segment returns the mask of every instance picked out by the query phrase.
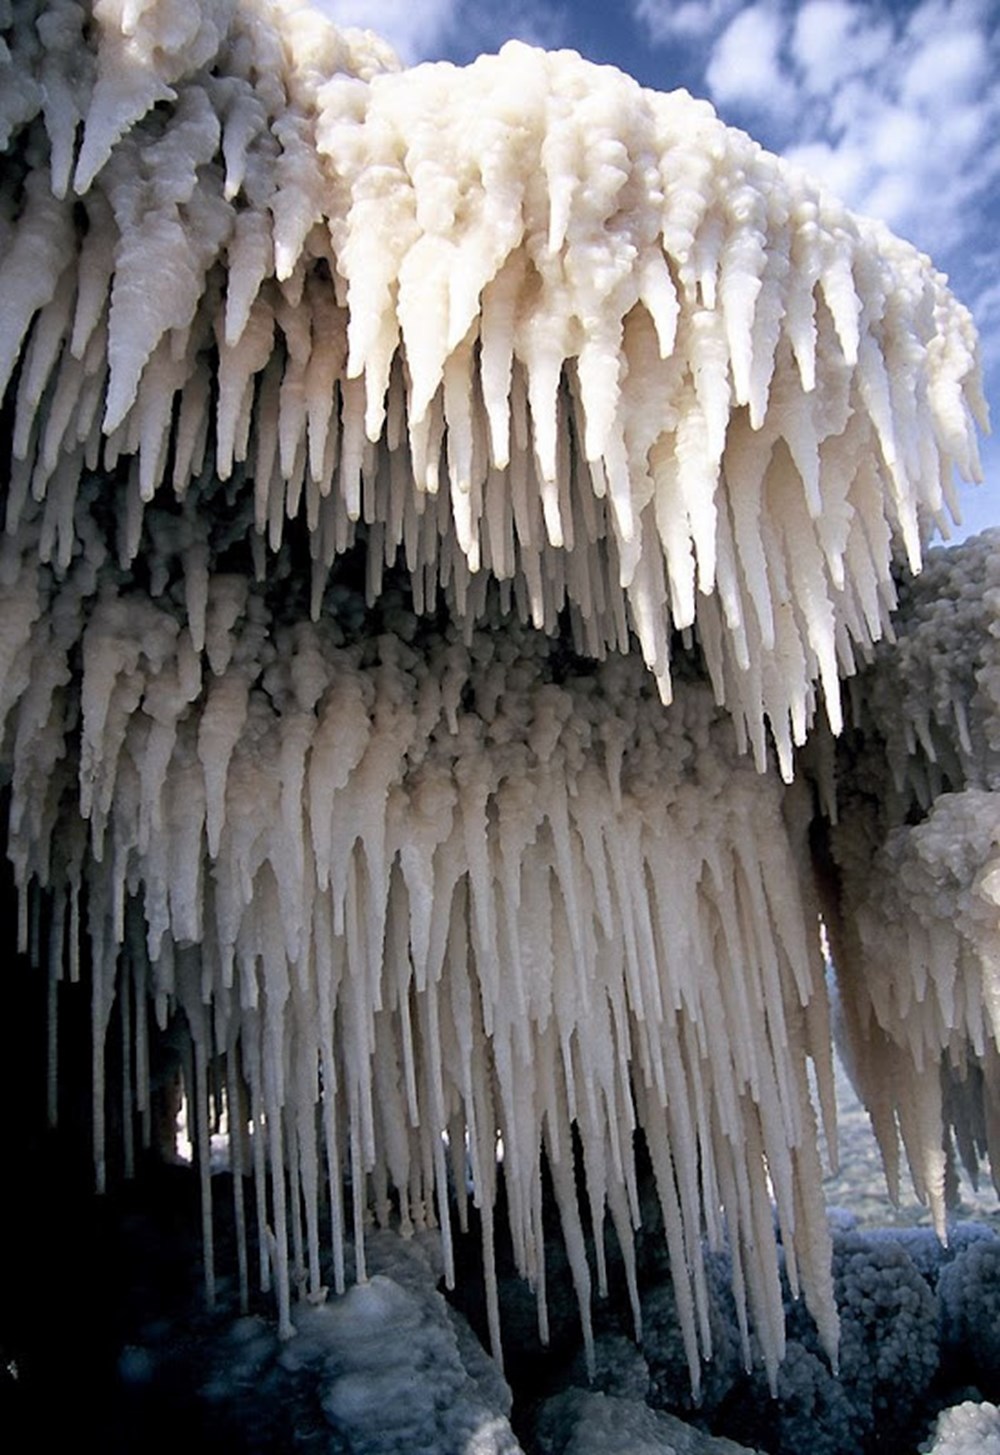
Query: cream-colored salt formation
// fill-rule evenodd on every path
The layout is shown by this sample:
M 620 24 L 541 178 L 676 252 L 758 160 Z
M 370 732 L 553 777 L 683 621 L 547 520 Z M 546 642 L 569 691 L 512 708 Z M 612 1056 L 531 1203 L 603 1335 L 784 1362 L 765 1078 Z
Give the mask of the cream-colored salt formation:
M 784 820 L 781 783 L 822 702 L 832 729 L 840 727 L 839 678 L 886 628 L 893 544 L 918 568 L 922 537 L 948 512 L 951 469 L 976 474 L 972 418 L 981 408 L 971 321 L 916 251 L 842 209 L 686 94 L 654 95 L 613 71 L 513 44 L 463 71 L 442 64 L 400 73 L 379 43 L 265 0 L 63 0 L 0 6 L 0 338 L 7 527 L 0 557 L 0 708 L 24 942 L 36 906 L 54 982 L 92 964 L 95 1158 L 104 1178 L 104 1044 L 113 1017 L 122 1031 L 126 1143 L 147 1122 L 151 1020 L 187 1027 L 202 1160 L 207 1284 L 213 1285 L 208 1116 L 228 1105 L 236 1170 L 253 1169 L 263 1265 L 287 1329 L 296 1283 L 318 1297 L 322 1243 L 342 1284 L 346 1225 L 362 1277 L 365 1218 L 439 1224 L 448 1263 L 452 1214 L 464 1218 L 464 1149 L 482 1219 L 494 1346 L 500 1347 L 491 1246 L 496 1179 L 504 1177 L 515 1253 L 545 1316 L 541 1156 L 548 1158 L 586 1329 L 591 1279 L 584 1230 L 613 1222 L 629 1269 L 637 1207 L 632 1134 L 644 1129 L 656 1174 L 693 1381 L 710 1346 L 700 1239 L 728 1236 L 746 1350 L 748 1310 L 773 1375 L 783 1342 L 772 1196 L 790 1278 L 801 1281 L 831 1354 L 837 1337 L 806 1063 L 814 1059 L 830 1117 L 829 1041 L 815 906 L 801 878 L 803 806 Z M 587 1214 L 576 1206 L 572 1124 L 582 1145 Z
M 929 1202 L 942 1235 L 956 1149 L 973 1176 L 985 1154 L 1000 1187 L 1000 591 L 1000 531 L 930 555 L 923 575 L 906 585 L 894 623 L 896 642 L 878 647 L 873 664 L 852 684 L 854 730 L 840 749 L 832 845 L 838 881 L 835 899 L 827 908 L 841 993 L 845 1053 L 879 1136 L 891 1184 L 897 1182 L 900 1135 L 918 1190 Z

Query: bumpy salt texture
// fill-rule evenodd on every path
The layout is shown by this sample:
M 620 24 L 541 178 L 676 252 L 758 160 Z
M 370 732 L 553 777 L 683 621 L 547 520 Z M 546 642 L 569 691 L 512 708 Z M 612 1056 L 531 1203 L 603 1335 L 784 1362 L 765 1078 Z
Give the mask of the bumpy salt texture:
M 768 721 L 786 777 L 822 694 L 833 727 L 839 723 L 838 671 L 885 628 L 891 535 L 918 567 L 922 533 L 945 518 L 953 467 L 977 475 L 971 416 L 983 413 L 971 321 L 920 255 L 874 224 L 860 221 L 684 93 L 658 95 L 570 53 L 544 54 L 515 43 L 463 70 L 441 64 L 395 74 L 376 42 L 264 4 L 150 3 L 128 7 L 101 0 L 84 36 L 85 7 L 21 4 L 4 29 L 5 249 L 0 269 L 0 382 L 17 374 L 15 448 L 20 488 L 72 498 L 84 468 L 135 458 L 133 528 L 123 543 L 126 561 L 136 550 L 143 507 L 168 482 L 180 494 L 204 467 L 253 491 L 273 549 L 306 498 L 317 604 L 329 569 L 367 521 L 372 576 L 402 548 L 421 591 L 441 586 L 459 615 L 480 613 L 488 576 L 510 581 L 519 615 L 550 632 L 566 609 L 578 644 L 598 656 L 634 635 L 665 701 L 671 696 L 671 631 L 696 626 L 719 698 L 731 706 L 763 767 Z
M 284 1329 L 299 1274 L 319 1297 L 318 1198 L 327 1179 L 336 1283 L 351 1221 L 361 1276 L 366 1218 L 439 1223 L 450 1249 L 449 1169 L 466 1145 L 484 1236 L 493 1339 L 499 1341 L 491 1250 L 499 1132 L 516 1260 L 543 1296 L 540 1153 L 548 1156 L 585 1324 L 591 1279 L 571 1165 L 571 1125 L 581 1135 L 591 1223 L 611 1214 L 627 1265 L 637 1208 L 631 1133 L 648 1133 L 694 1381 L 708 1342 L 700 1237 L 730 1235 L 738 1305 L 749 1303 L 772 1374 L 783 1343 L 771 1186 L 792 1284 L 801 1280 L 831 1351 L 837 1338 L 805 1060 L 815 1057 L 828 1100 L 828 1038 L 814 908 L 800 878 L 802 815 L 787 829 L 767 766 L 770 737 L 785 778 L 822 700 L 834 730 L 840 721 L 838 676 L 886 629 L 893 541 L 917 567 L 924 535 L 946 512 L 953 468 L 977 475 L 972 419 L 983 412 L 970 318 L 916 251 L 844 210 L 685 94 L 655 95 L 611 70 L 513 45 L 463 71 L 436 65 L 401 73 L 380 43 L 261 0 L 68 0 L 0 8 L 0 379 L 11 446 L 0 562 L 0 710 L 25 944 L 31 894 L 52 905 L 49 964 L 77 978 L 82 928 L 93 987 L 95 1165 L 104 1176 L 104 1038 L 126 983 L 134 990 L 129 1098 L 149 1130 L 147 997 L 161 1026 L 186 1021 L 206 1206 L 206 1282 L 212 1278 L 207 1140 L 209 1067 L 226 1058 L 212 1094 L 254 1138 L 234 1154 L 255 1173 L 262 1284 L 274 1280 Z M 701 653 L 725 721 L 675 660 L 680 634 Z M 412 610 L 382 604 L 384 576 L 405 569 Z M 568 670 L 562 632 L 595 670 Z
M 349 639 L 335 621 L 285 623 L 255 587 L 230 632 L 229 663 L 219 676 L 192 650 L 180 586 L 156 602 L 123 582 L 115 567 L 82 559 L 49 589 L 16 654 L 33 685 L 10 709 L 5 728 L 13 776 L 12 850 L 23 891 L 62 909 L 70 886 L 85 882 L 94 973 L 95 1082 L 102 1107 L 103 1040 L 114 999 L 133 976 L 157 1005 L 182 1010 L 192 1037 L 201 1148 L 208 1158 L 206 1065 L 224 1058 L 227 1102 L 253 1108 L 258 1177 L 269 1176 L 272 1261 L 284 1327 L 291 1327 L 290 1287 L 301 1278 L 319 1296 L 320 1168 L 347 1162 L 359 1259 L 369 1211 L 406 1229 L 442 1222 L 450 1249 L 446 1141 L 462 1130 L 476 1203 L 491 1220 L 499 1134 L 517 1265 L 544 1297 L 541 1151 L 549 1158 L 586 1327 L 591 1286 L 573 1175 L 572 1124 L 582 1143 L 590 1217 L 598 1231 L 610 1217 L 628 1265 L 639 1213 L 632 1133 L 642 1127 L 652 1153 L 694 1381 L 709 1345 L 701 1237 L 716 1247 L 727 1230 L 740 1283 L 773 1370 L 783 1339 L 775 1238 L 781 1235 L 792 1280 L 799 1276 L 831 1350 L 837 1338 L 807 1064 L 812 1057 L 829 1092 L 829 1041 L 815 906 L 800 872 L 800 830 L 783 818 L 783 787 L 737 752 L 733 726 L 700 683 L 685 683 L 666 714 L 635 656 L 567 672 L 563 651 L 540 634 L 499 619 L 465 644 L 454 627 L 440 633 L 395 606 L 377 636 Z M 51 628 L 69 605 L 86 626 L 79 687 L 83 719 L 37 700 L 48 682 L 68 684 L 78 641 Z M 148 1103 L 146 1029 L 137 1018 L 125 1121 Z M 4 619 L 39 582 L 27 539 L 20 576 L 4 589 Z M 336 1268 L 344 1268 L 344 1232 L 337 1200 L 331 1230 Z M 303 1245 L 288 1249 L 301 1198 L 307 1227 Z M 106 1161 L 99 1123 L 94 1157 Z
M 839 902 L 830 910 L 848 1059 L 876 1124 L 892 1181 L 897 1175 L 899 1133 L 919 1191 L 926 1195 L 942 1232 L 956 1149 L 974 1176 L 987 1153 L 995 1175 L 1000 1162 L 1000 826 L 1000 532 L 989 532 L 950 550 L 930 553 L 924 574 L 904 585 L 894 627 L 896 643 L 879 647 L 873 663 L 852 686 L 854 731 L 842 745 L 838 762 L 833 848 L 839 877 Z

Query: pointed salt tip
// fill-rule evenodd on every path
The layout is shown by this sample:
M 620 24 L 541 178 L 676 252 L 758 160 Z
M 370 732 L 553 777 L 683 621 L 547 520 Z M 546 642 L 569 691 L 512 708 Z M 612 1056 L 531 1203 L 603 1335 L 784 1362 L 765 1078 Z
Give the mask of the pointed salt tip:
M 558 484 L 556 478 L 545 479 L 541 483 L 543 514 L 548 542 L 554 549 L 561 549 L 564 545 L 564 533 L 559 504 Z
M 101 429 L 105 437 L 110 437 L 123 423 L 136 398 L 138 383 L 138 374 L 130 383 L 122 380 L 121 371 L 116 371 L 112 366 Z
M 94 180 L 98 172 L 107 160 L 107 154 L 101 156 L 96 147 L 91 148 L 94 154 L 90 155 L 86 149 L 87 141 L 86 135 L 84 145 L 81 150 L 73 176 L 72 183 L 74 194 L 78 197 L 83 197 L 90 191 Z
M 276 242 L 274 250 L 274 268 L 277 281 L 282 282 L 286 281 L 293 275 L 298 259 L 298 252 L 286 244 Z
M 826 683 L 827 690 L 824 696 L 824 705 L 829 727 L 834 737 L 839 737 L 843 729 L 843 715 L 840 691 L 835 683 Z
M 35 127 L 10 142 L 42 201 L 12 219 L 14 263 L 0 262 L 0 352 L 18 376 L 16 449 L 26 458 L 10 482 L 0 630 L 13 793 L 48 779 L 63 734 L 77 801 L 68 830 L 55 791 L 10 823 L 16 864 L 61 865 L 65 833 L 81 841 L 65 880 L 94 910 L 67 935 L 71 969 L 86 935 L 113 999 L 140 969 L 164 1028 L 180 992 L 178 940 L 201 946 L 184 1014 L 234 1055 L 232 1129 L 252 1124 L 263 1285 L 277 1290 L 281 1338 L 293 1337 L 289 1292 L 314 1241 L 324 1152 L 342 1287 L 345 1186 L 358 1232 L 397 1195 L 404 1231 L 453 1195 L 483 1210 L 488 1322 L 499 1355 L 499 1315 L 488 1239 L 498 1171 L 484 1116 L 504 1125 L 506 1202 L 527 1274 L 539 1272 L 541 1148 L 550 1152 L 592 1370 L 588 1261 L 575 1187 L 595 1180 L 627 1243 L 636 1125 L 654 1156 L 695 1396 L 709 1343 L 703 1272 L 691 1268 L 704 1229 L 733 1228 L 771 1386 L 783 1350 L 774 1245 L 743 1212 L 775 1193 L 822 1215 L 801 1142 L 808 1136 L 803 1009 L 822 1021 L 825 987 L 781 787 L 819 708 L 840 729 L 838 679 L 888 623 L 891 535 L 920 566 L 920 521 L 939 508 L 939 456 L 974 469 L 968 412 L 977 410 L 972 332 L 909 251 L 808 200 L 780 162 L 748 166 L 746 144 L 685 98 L 650 101 L 566 52 L 549 58 L 514 41 L 467 72 L 447 67 L 321 84 L 314 45 L 286 5 L 232 0 L 101 0 L 112 21 L 87 33 L 98 64 L 83 139 L 73 181 L 86 204 L 59 207 L 33 155 Z M 367 587 L 377 597 L 385 561 L 406 560 L 416 609 L 398 635 L 366 640 L 362 605 L 336 568 L 353 544 L 369 548 Z M 262 118 L 237 165 L 242 121 L 199 162 L 176 127 L 189 87 L 213 99 L 249 88 Z M 128 585 L 92 539 L 99 483 L 80 479 L 76 439 L 93 475 L 132 468 L 121 535 L 128 559 L 151 539 L 152 558 Z M 936 720 L 928 702 L 900 734 L 926 791 L 938 756 L 974 753 L 981 724 Z M 146 193 L 191 186 L 155 259 L 144 236 L 122 266 Z M 175 489 L 202 510 L 183 544 L 141 505 L 172 458 Z M 288 513 L 311 561 L 310 628 L 267 550 L 280 551 Z M 223 628 L 216 618 L 216 541 L 228 560 L 249 544 L 256 576 Z M 786 1206 L 781 1223 L 809 1294 L 827 1298 L 822 1262 Z M 725 712 L 684 672 L 674 695 L 667 650 L 680 627 Z M 564 610 L 592 667 L 578 679 L 528 621 L 557 638 Z M 186 247 L 191 317 L 153 307 Z M 899 999 L 914 1023 L 946 995 L 929 971 Z M 66 658 L 46 731 L 29 731 L 56 649 Z M 138 26 L 130 75 L 117 75 L 115 18 Z M 86 606 L 77 577 L 118 598 L 119 617 Z M 56 330 L 76 290 L 72 369 Z M 129 916 L 156 964 L 129 964 Z M 991 858 L 977 892 L 986 912 L 1000 893 Z M 315 183 L 330 212 L 304 244 Z M 617 122 L 629 135 L 609 151 L 586 139 Z M 79 565 L 63 582 L 44 564 L 74 553 Z M 905 1053 L 936 1071 L 916 1027 Z M 986 1046 L 985 1011 L 968 1033 L 972 1050 Z M 450 1134 L 455 1178 L 432 1148 Z M 191 665 L 171 650 L 181 619 Z M 684 1045 L 670 1008 L 690 1007 Z M 924 1149 L 942 1145 L 937 1125 L 920 1129 Z M 492 616 L 487 567 L 506 616 Z M 465 1189 L 463 1140 L 476 1183 Z

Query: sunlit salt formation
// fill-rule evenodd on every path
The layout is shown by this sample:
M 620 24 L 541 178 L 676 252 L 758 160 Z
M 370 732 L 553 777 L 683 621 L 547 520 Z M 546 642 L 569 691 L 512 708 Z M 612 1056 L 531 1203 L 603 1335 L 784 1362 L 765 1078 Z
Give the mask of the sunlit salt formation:
M 342 37 L 315 15 L 248 3 L 101 3 L 15 6 L 3 32 L 11 56 L 0 86 L 0 138 L 8 148 L 0 226 L 0 382 L 16 376 L 11 528 L 26 493 L 51 500 L 51 554 L 64 562 L 73 548 L 68 512 L 84 463 L 118 473 L 129 519 L 122 557 L 135 551 L 144 503 L 209 471 L 254 493 L 256 528 L 276 547 L 288 517 L 308 519 L 317 611 L 330 567 L 367 521 L 371 596 L 384 563 L 404 551 L 419 607 L 441 585 L 461 618 L 479 615 L 490 576 L 506 582 L 517 615 L 551 632 L 567 608 L 578 647 L 595 657 L 635 639 L 668 701 L 672 629 L 695 627 L 714 682 L 764 766 L 768 720 L 785 773 L 814 713 L 817 682 L 836 729 L 839 671 L 851 669 L 854 644 L 880 637 L 891 600 L 890 535 L 918 567 L 921 533 L 946 513 L 952 467 L 977 474 L 969 411 L 981 411 L 972 325 L 922 256 L 875 225 L 857 220 L 686 93 L 649 93 L 614 70 L 514 45 L 463 70 L 440 64 L 393 75 L 376 44 Z
M 837 824 L 832 841 L 839 877 L 839 905 L 830 912 L 848 1058 L 879 1135 L 892 1184 L 897 1180 L 900 1133 L 916 1183 L 942 1231 L 955 1151 L 974 1175 L 988 1153 L 995 1182 L 1000 1168 L 1000 650 L 1000 532 L 992 531 L 949 550 L 930 553 L 923 575 L 905 585 L 894 624 L 896 643 L 879 647 L 873 665 L 854 683 L 852 717 L 859 731 L 848 736 L 838 758 Z
M 694 1383 L 709 1337 L 699 1238 L 728 1235 L 746 1349 L 748 1307 L 772 1375 L 783 1343 L 771 1192 L 792 1282 L 800 1276 L 830 1352 L 837 1342 L 806 1059 L 829 1103 L 828 1041 L 814 908 L 798 876 L 805 825 L 784 826 L 767 732 L 785 778 L 821 699 L 836 730 L 840 675 L 886 628 L 893 542 L 917 567 L 924 533 L 948 508 L 951 469 L 977 473 L 971 418 L 981 409 L 972 325 L 924 259 L 874 225 L 858 221 L 686 95 L 658 96 L 576 57 L 513 46 L 462 71 L 443 65 L 397 74 L 380 44 L 257 0 L 64 4 L 0 7 L 0 335 L 7 531 L 0 559 L 0 705 L 23 938 L 47 947 L 53 981 L 92 965 L 95 1164 L 105 1177 L 105 1043 L 113 1016 L 121 1030 L 127 1167 L 134 1116 L 148 1123 L 148 1018 L 186 1023 L 203 1183 L 207 1286 L 213 1286 L 208 1115 L 227 1104 L 237 1171 L 253 1167 L 264 1285 L 274 1279 L 284 1328 L 298 1276 L 319 1297 L 320 1205 L 327 1185 L 335 1283 L 343 1282 L 345 1224 L 362 1274 L 365 1216 L 439 1222 L 451 1258 L 446 1134 L 460 1219 L 467 1143 L 498 1345 L 491 1236 L 499 1134 L 515 1255 L 544 1303 L 541 1152 L 549 1163 L 586 1329 L 589 1288 L 584 1229 L 611 1216 L 629 1268 L 637 1199 L 630 1138 L 643 1126 L 654 1163 Z M 582 1143 L 588 1217 L 576 1207 L 572 1124 Z M 406 598 L 382 604 L 385 573 Z M 360 556 L 366 599 L 351 589 Z

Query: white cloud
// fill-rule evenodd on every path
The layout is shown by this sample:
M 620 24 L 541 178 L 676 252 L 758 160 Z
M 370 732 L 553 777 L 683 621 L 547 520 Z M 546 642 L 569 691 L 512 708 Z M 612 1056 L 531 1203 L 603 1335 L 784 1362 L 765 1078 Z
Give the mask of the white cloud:
M 846 46 L 854 26 L 854 7 L 842 0 L 813 0 L 799 11 L 792 28 L 792 51 L 796 61 L 805 73 L 811 90 L 827 93 L 843 76 L 846 68 L 854 64 L 846 51 Z
M 633 0 L 632 10 L 636 20 L 644 29 L 654 45 L 701 40 L 718 33 L 726 23 L 741 7 L 742 0 L 682 0 L 679 4 L 672 0 Z
M 984 364 L 988 367 L 1000 367 L 1000 279 L 996 279 L 976 292 L 968 301 L 983 333 L 983 352 Z M 1000 432 L 1000 418 L 993 421 L 995 432 Z
M 926 147 L 933 146 L 934 138 L 929 132 L 928 118 L 915 111 L 888 102 L 883 106 L 875 108 L 870 120 L 865 129 L 872 165 L 877 170 L 888 170 L 913 173 L 913 161 Z
M 833 147 L 829 142 L 815 141 L 788 148 L 785 153 L 789 160 L 814 177 L 822 179 L 825 186 L 838 197 L 848 198 L 857 194 L 862 187 L 862 182 L 867 170 L 866 161 L 859 153 Z
M 511 37 L 548 48 L 562 44 L 565 38 L 565 19 L 558 5 L 544 0 L 516 0 L 501 7 L 486 0 L 309 0 L 339 26 L 370 29 L 390 42 L 406 65 L 458 54 L 469 60 L 480 52 L 496 50 Z
M 868 71 L 885 59 L 892 42 L 892 29 L 889 23 L 873 15 L 871 7 L 865 8 L 848 0 L 810 0 L 795 13 L 791 28 L 791 54 L 806 90 L 815 95 L 829 95 L 839 85 L 860 71 Z
M 984 37 L 971 30 L 961 30 L 955 33 L 921 39 L 917 44 L 903 74 L 900 91 L 905 100 L 917 105 L 938 105 L 942 97 L 960 100 L 975 94 L 988 78 L 988 58 Z
M 458 5 L 451 33 L 452 39 L 461 38 L 463 52 L 470 54 L 498 50 L 507 39 L 517 39 L 529 44 L 551 49 L 565 44 L 568 30 L 565 15 L 560 5 L 549 0 L 509 0 L 502 5 L 486 0 L 466 0 Z
M 459 9 L 460 0 L 312 0 L 313 4 L 337 25 L 372 30 L 390 43 L 404 62 L 411 63 L 437 55 Z
M 759 2 L 743 10 L 730 22 L 715 44 L 706 72 L 706 79 L 712 98 L 723 105 L 727 103 L 773 111 L 785 108 L 794 97 L 785 75 L 779 52 L 785 34 L 782 19 L 772 5 Z

